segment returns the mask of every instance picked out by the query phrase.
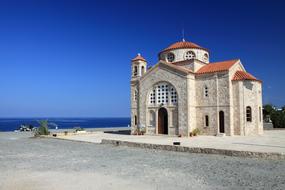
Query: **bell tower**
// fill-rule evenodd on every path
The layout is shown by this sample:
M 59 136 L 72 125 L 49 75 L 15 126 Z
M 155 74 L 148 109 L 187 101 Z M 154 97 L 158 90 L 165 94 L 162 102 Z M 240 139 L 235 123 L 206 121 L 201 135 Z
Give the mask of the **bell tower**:
M 147 64 L 146 60 L 142 57 L 140 53 L 138 53 L 138 55 L 133 59 L 132 60 L 132 78 L 134 78 L 141 77 L 146 71 Z
M 140 77 L 143 76 L 147 69 L 147 63 L 145 59 L 139 54 L 131 61 L 132 65 L 131 72 L 132 70 L 131 85 L 131 110 L 131 131 L 132 133 L 136 133 L 136 132 L 140 126 L 139 109 L 140 96 L 139 81 Z

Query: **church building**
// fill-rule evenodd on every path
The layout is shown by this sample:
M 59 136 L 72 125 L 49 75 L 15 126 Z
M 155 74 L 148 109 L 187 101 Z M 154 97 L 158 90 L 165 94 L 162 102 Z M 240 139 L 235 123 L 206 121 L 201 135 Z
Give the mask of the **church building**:
M 152 67 L 147 67 L 147 62 L 139 53 L 132 61 L 131 96 L 131 128 L 132 134 L 139 130 L 144 130 L 146 135 L 154 135 L 189 136 L 192 131 L 197 129 L 204 135 L 225 135 L 229 136 L 238 135 L 254 135 L 263 133 L 262 102 L 262 82 L 246 71 L 240 59 L 229 60 L 218 62 L 210 62 L 210 57 L 209 50 L 194 43 L 183 40 L 171 45 L 161 51 L 158 55 L 158 63 Z

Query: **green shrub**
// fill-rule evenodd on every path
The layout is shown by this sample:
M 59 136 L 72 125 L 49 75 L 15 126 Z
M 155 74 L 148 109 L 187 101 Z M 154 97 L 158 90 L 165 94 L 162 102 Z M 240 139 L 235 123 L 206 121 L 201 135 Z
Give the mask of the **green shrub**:
M 277 109 L 276 106 L 275 106 L 271 104 L 267 104 L 263 106 L 263 116 L 266 122 L 267 121 L 268 122 L 269 121 L 265 119 L 269 117 L 272 122 L 274 128 L 285 128 L 285 107 L 284 105 L 281 109 Z
M 146 133 L 146 128 L 144 127 L 142 127 L 138 130 L 140 130 L 140 132 L 142 135 Z
M 271 113 L 271 117 L 270 117 L 272 121 L 273 126 L 275 127 L 273 128 L 285 128 L 285 112 L 283 111 L 281 111 L 277 110 L 279 111 L 274 111 Z
M 78 127 L 74 127 L 74 132 L 83 131 L 84 131 L 84 128 Z
M 46 120 L 43 120 L 39 121 L 40 126 L 34 131 L 34 136 L 47 135 L 49 135 L 48 126 L 48 121 Z
M 197 128 L 192 131 L 193 136 L 197 136 L 197 135 L 201 134 L 201 131 Z

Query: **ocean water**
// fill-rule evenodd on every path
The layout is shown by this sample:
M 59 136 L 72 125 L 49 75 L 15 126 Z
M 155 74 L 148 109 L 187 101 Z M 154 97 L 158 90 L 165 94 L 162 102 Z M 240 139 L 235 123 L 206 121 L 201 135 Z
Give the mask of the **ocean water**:
M 0 118 L 0 131 L 12 131 L 17 130 L 20 126 L 22 124 L 27 124 L 32 125 L 36 127 L 39 126 L 38 121 L 41 120 L 48 120 L 49 122 L 50 123 L 58 125 L 58 129 L 68 129 L 76 127 L 89 128 L 98 128 L 119 127 L 127 127 L 130 123 L 130 118 Z M 49 128 L 51 129 L 55 129 L 55 125 L 50 125 Z

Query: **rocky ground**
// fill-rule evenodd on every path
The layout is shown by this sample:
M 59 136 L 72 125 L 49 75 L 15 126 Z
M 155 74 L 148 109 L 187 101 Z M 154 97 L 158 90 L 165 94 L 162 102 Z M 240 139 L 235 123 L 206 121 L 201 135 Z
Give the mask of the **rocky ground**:
M 285 189 L 285 161 L 255 159 L 231 157 L 216 155 L 196 154 L 140 149 L 126 147 L 67 141 L 63 140 L 40 138 L 30 138 L 30 133 L 0 133 L 0 190 L 11 190 L 15 189 L 28 190 L 62 189 L 60 190 L 91 189 L 159 189 L 167 190 L 178 189 Z

